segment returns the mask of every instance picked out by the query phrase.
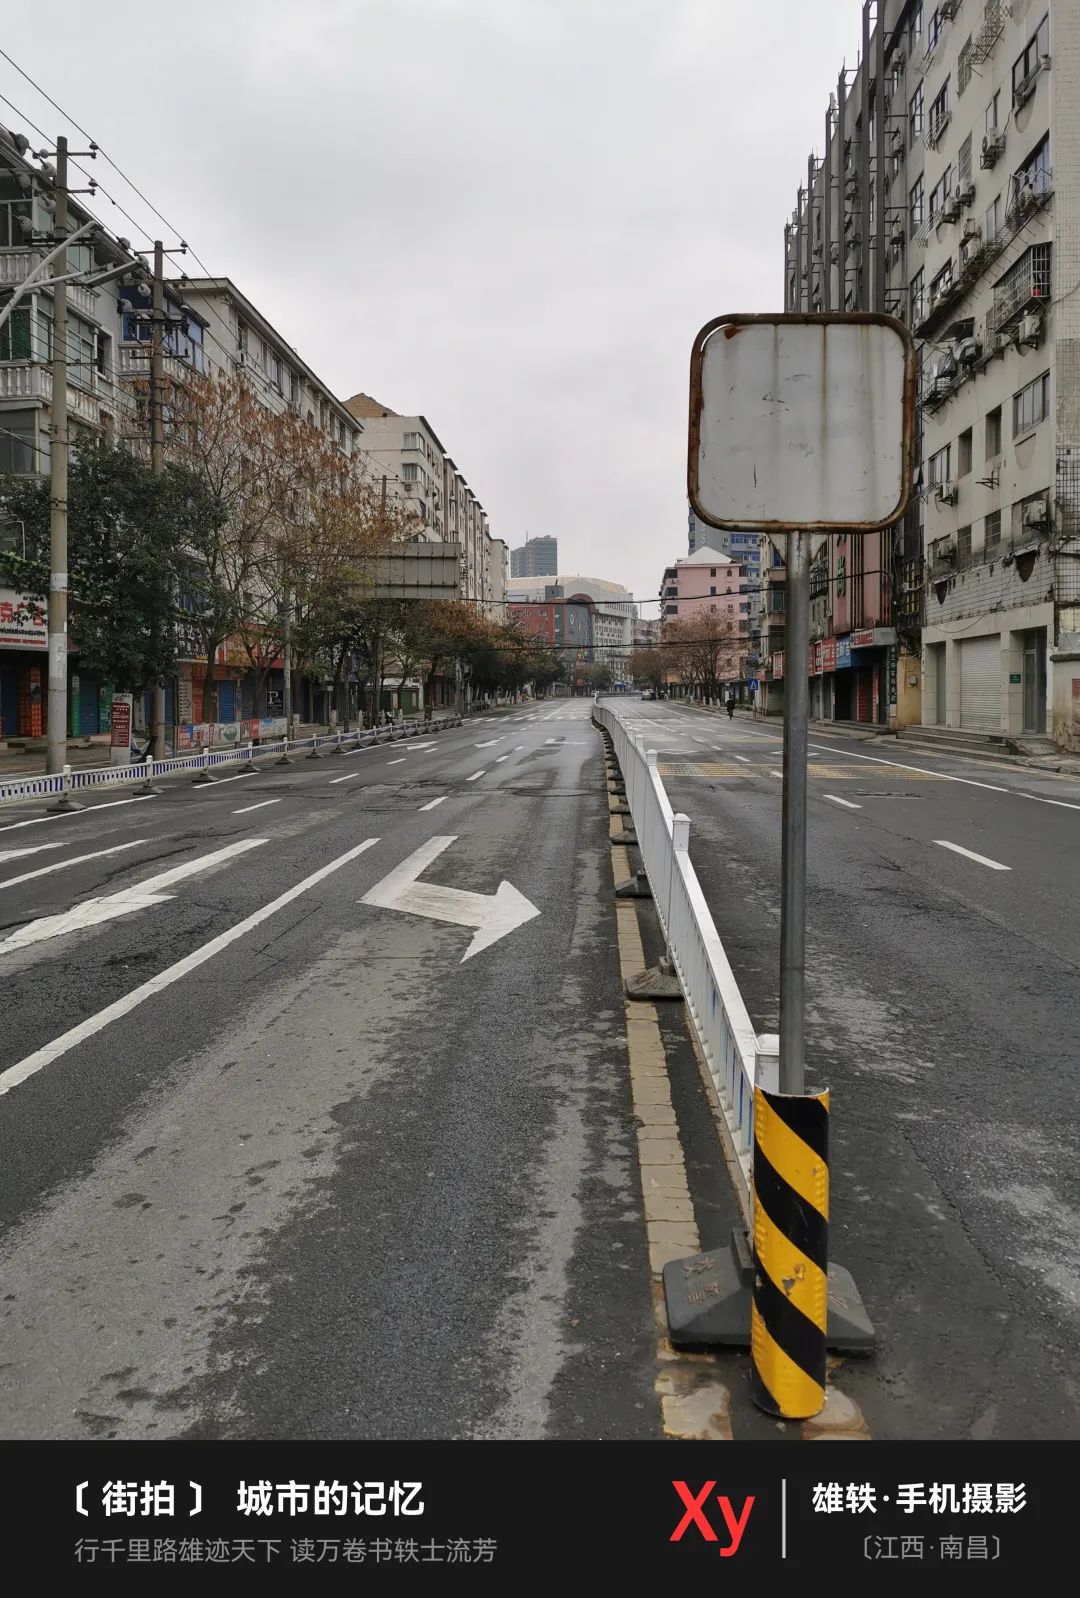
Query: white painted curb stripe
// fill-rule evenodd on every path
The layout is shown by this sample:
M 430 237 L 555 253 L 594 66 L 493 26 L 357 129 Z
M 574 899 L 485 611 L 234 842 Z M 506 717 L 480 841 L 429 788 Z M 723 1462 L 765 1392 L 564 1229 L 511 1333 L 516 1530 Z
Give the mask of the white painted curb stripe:
M 969 850 L 957 844 L 944 840 L 934 840 L 936 845 L 956 853 L 984 866 L 997 871 L 1010 871 L 1011 867 L 1000 863 L 982 855 Z
M 379 839 L 373 838 L 365 841 L 315 872 L 262 908 L 137 988 L 0 1074 L 0 1095 L 4 1094 L 42 1068 L 203 964 L 313 886 L 376 844 Z

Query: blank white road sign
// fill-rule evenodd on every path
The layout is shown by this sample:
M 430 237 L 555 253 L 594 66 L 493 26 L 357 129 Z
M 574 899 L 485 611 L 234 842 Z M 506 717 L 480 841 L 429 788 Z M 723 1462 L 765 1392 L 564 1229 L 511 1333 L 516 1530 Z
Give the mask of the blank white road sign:
M 866 313 L 822 314 L 792 313 L 773 316 L 735 315 L 716 318 L 699 332 L 692 351 L 688 476 L 689 499 L 695 514 L 712 527 L 781 531 L 801 529 L 870 530 L 890 526 L 904 514 L 911 491 L 915 374 L 914 348 L 906 326 L 893 318 Z

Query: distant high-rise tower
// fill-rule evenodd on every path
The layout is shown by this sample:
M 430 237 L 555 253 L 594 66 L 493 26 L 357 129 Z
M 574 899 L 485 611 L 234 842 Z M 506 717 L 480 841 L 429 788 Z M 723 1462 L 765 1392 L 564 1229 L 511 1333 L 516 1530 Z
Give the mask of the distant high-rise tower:
M 522 546 L 511 551 L 511 578 L 525 577 L 556 576 L 558 572 L 558 543 L 556 537 L 544 536 L 530 539 Z

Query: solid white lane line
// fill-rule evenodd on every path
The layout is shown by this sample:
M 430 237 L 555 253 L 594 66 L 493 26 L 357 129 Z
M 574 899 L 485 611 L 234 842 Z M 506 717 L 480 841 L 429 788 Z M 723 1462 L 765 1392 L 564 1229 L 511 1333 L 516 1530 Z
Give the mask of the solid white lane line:
M 63 842 L 58 841 L 32 846 L 0 850 L 0 864 L 11 859 L 20 858 L 37 853 L 61 848 L 65 846 Z
M 148 842 L 148 839 L 137 839 L 126 843 L 50 864 L 0 882 L 0 891 L 21 883 L 66 869 L 88 861 L 116 854 Z
M 485 774 L 485 768 L 482 769 L 473 774 L 466 779 L 467 781 L 471 782 L 476 780 Z
M 279 798 L 267 800 L 235 810 L 232 814 L 245 814 L 283 801 Z
M 403 763 L 406 757 L 400 757 L 386 763 L 389 767 L 400 763 Z
M 444 801 L 446 796 L 440 796 L 427 803 L 418 808 L 422 811 L 430 811 L 439 805 Z
M 85 817 L 93 814 L 98 810 L 157 798 L 157 795 L 135 795 L 128 798 L 93 805 L 74 811 L 56 813 L 12 823 L 0 828 L 0 833 L 67 817 Z
M 933 776 L 940 780 L 953 782 L 982 789 L 1075 810 L 1080 810 L 1080 804 L 1054 800 L 1001 785 L 984 783 L 946 773 L 938 769 L 921 767 L 835 749 L 810 746 L 810 752 L 827 754 L 834 757 L 856 759 L 884 765 L 907 771 L 920 772 Z
M 861 805 L 832 794 L 824 794 L 824 798 L 838 805 L 851 810 L 859 810 L 863 807 Z
M 209 791 L 212 786 L 237 780 L 241 780 L 251 774 L 248 770 L 228 777 L 220 778 L 215 778 L 211 784 L 193 784 L 192 786 L 203 792 Z
M 982 855 L 969 850 L 957 844 L 944 840 L 934 840 L 936 845 L 956 853 L 984 866 L 997 871 L 1010 871 L 1011 867 L 1000 863 Z
M 509 759 L 509 755 L 504 755 L 496 758 L 495 763 L 501 763 Z
M 0 1074 L 0 1094 L 4 1094 L 51 1062 L 203 964 L 313 886 L 354 859 L 379 841 L 375 838 L 366 840 L 312 874 L 268 904 L 102 1010 Z
M 330 785 L 334 785 L 354 778 L 360 775 L 360 771 L 353 771 L 331 780 Z

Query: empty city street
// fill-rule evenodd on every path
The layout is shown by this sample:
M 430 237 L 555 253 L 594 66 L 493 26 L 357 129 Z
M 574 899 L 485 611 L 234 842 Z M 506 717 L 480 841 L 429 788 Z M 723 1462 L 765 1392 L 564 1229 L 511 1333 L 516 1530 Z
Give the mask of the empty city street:
M 584 702 L 553 701 L 393 744 L 194 785 L 183 776 L 144 800 L 121 788 L 71 816 L 18 804 L 0 811 L 0 956 L 5 1022 L 0 1078 L 4 1434 L 27 1437 L 397 1437 L 656 1436 L 655 1339 L 627 1073 L 598 737 Z

